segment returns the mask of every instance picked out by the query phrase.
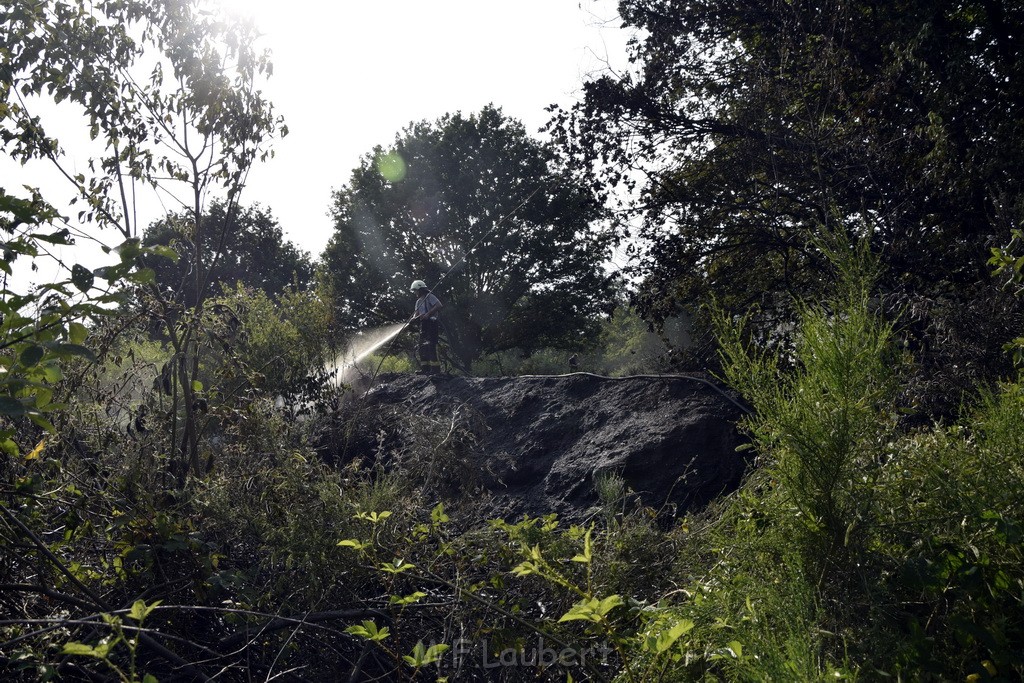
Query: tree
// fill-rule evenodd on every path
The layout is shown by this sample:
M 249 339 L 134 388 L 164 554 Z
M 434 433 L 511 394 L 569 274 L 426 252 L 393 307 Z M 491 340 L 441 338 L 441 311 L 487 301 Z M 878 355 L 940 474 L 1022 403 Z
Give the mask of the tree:
M 76 217 L 64 215 L 68 203 L 34 189 L 0 187 L 0 268 L 10 277 L 12 261 L 42 259 L 51 245 L 70 245 L 75 235 L 89 235 L 95 227 L 113 229 L 120 237 L 113 264 L 94 269 L 78 264 L 67 267 L 64 279 L 32 289 L 3 277 L 0 300 L 0 451 L 4 451 L 2 501 L 3 607 L 44 594 L 56 598 L 46 606 L 39 602 L 21 614 L 47 614 L 63 633 L 93 637 L 77 625 L 104 613 L 103 643 L 96 648 L 61 637 L 24 652 L 24 667 L 5 654 L 0 665 L 6 678 L 53 673 L 48 663 L 64 642 L 64 654 L 91 653 L 100 670 L 69 664 L 72 677 L 136 679 L 136 652 L 149 670 L 162 663 L 189 678 L 206 679 L 206 675 L 150 630 L 123 638 L 121 609 L 125 597 L 152 593 L 135 570 L 80 574 L 71 551 L 89 544 L 72 530 L 59 547 L 47 539 L 67 528 L 53 504 L 63 484 L 49 488 L 59 473 L 77 470 L 83 463 L 66 444 L 81 445 L 58 398 L 74 400 L 88 370 L 64 364 L 71 356 L 95 360 L 102 349 L 87 324 L 127 296 L 147 291 L 165 312 L 174 304 L 163 298 L 148 264 L 171 254 L 170 250 L 140 246 L 133 202 L 137 190 L 158 189 L 163 198 L 192 210 L 196 291 L 202 292 L 208 264 L 202 245 L 204 197 L 222 191 L 235 203 L 250 165 L 265 152 L 264 144 L 280 125 L 254 83 L 270 64 L 254 47 L 254 27 L 220 22 L 207 3 L 191 0 L 22 0 L 0 4 L 0 146 L 17 161 L 53 164 L 81 210 Z M 154 437 L 143 459 L 171 471 L 154 471 L 153 485 L 203 474 L 198 445 L 206 399 L 196 378 L 202 339 L 201 294 L 194 314 L 173 323 L 164 315 L 173 351 L 173 389 L 159 401 L 168 430 Z M 93 500 L 96 509 L 126 509 L 143 524 L 171 518 L 149 504 L 160 492 L 96 469 L 76 475 L 75 497 Z M 69 160 L 40 115 L 52 106 L 78 114 L 99 153 L 92 159 Z M 122 671 L 113 661 L 122 642 L 131 648 L 131 664 Z M 143 599 L 128 599 L 136 625 L 150 609 Z M 121 426 L 107 413 L 106 427 L 126 442 Z M 3 640 L 28 625 L 29 620 L 3 628 Z M 58 435 L 48 441 L 22 418 Z M 145 429 L 140 412 L 133 421 L 136 435 Z M 114 583 L 128 589 L 117 598 L 108 590 Z M 123 497 L 118 479 L 134 491 Z M 16 458 L 20 446 L 35 447 Z M 110 401 L 114 390 L 104 393 L 102 401 Z
M 334 194 L 335 230 L 323 258 L 333 284 L 338 318 L 353 328 L 409 318 L 412 305 L 407 288 L 413 279 L 423 279 L 444 299 L 443 325 L 466 363 L 482 354 L 516 348 L 527 354 L 546 346 L 577 348 L 596 338 L 599 313 L 612 307 L 611 279 L 601 267 L 608 254 L 609 235 L 596 232 L 593 224 L 604 216 L 594 194 L 557 168 L 550 150 L 527 135 L 522 125 L 490 105 L 476 115 L 446 115 L 433 124 L 423 122 L 407 127 L 389 150 L 378 147 L 365 156 L 346 186 Z
M 257 87 L 257 80 L 271 71 L 267 54 L 256 49 L 257 31 L 251 23 L 226 22 L 201 1 L 124 0 L 87 3 L 39 0 L 5 4 L 0 10 L 5 45 L 0 54 L 0 138 L 6 152 L 23 163 L 40 160 L 55 166 L 81 209 L 75 219 L 56 216 L 53 220 L 69 233 L 87 234 L 93 225 L 116 230 L 124 241 L 116 250 L 121 263 L 91 271 L 78 265 L 70 274 L 74 285 L 88 296 L 97 282 L 116 283 L 125 275 L 136 271 L 135 283 L 151 296 L 174 352 L 169 442 L 174 444 L 170 465 L 182 485 L 188 472 L 199 474 L 204 470 L 199 455 L 199 361 L 202 345 L 201 316 L 211 256 L 204 250 L 206 226 L 203 220 L 205 198 L 221 192 L 227 197 L 227 214 L 232 214 L 251 164 L 267 155 L 266 140 L 287 131 Z M 175 303 L 162 296 L 150 266 L 155 259 L 174 254 L 162 248 L 141 249 L 135 217 L 135 192 L 152 188 L 189 213 L 191 224 L 194 291 L 199 293 L 194 312 L 182 324 Z M 83 113 L 90 137 L 101 151 L 97 157 L 76 165 L 67 162 L 61 145 L 42 124 L 42 99 Z
M 224 201 L 217 201 L 210 205 L 201 222 L 209 228 L 202 233 L 204 253 L 214 255 L 207 278 L 207 289 L 216 294 L 218 284 L 232 285 L 239 282 L 272 295 L 279 295 L 291 284 L 305 289 L 312 277 L 312 267 L 308 255 L 283 238 L 283 231 L 269 209 L 257 205 L 249 208 L 237 207 L 229 216 L 229 207 Z M 144 246 L 169 246 L 182 256 L 177 260 L 161 259 L 152 262 L 158 286 L 171 292 L 171 298 L 188 307 L 196 306 L 198 299 L 192 276 L 194 272 L 192 233 L 193 221 L 190 213 L 177 213 L 150 225 L 142 240 Z
M 619 5 L 624 24 L 639 30 L 633 44 L 636 72 L 588 82 L 582 104 L 557 116 L 553 127 L 580 169 L 601 183 L 638 183 L 641 189 L 625 209 L 640 219 L 646 250 L 635 271 L 645 281 L 637 300 L 647 316 L 659 320 L 682 306 L 696 309 L 712 295 L 734 311 L 755 303 L 784 312 L 793 294 L 815 294 L 826 283 L 820 254 L 807 243 L 824 226 L 841 226 L 853 237 L 868 231 L 886 269 L 879 285 L 904 307 L 922 297 L 935 312 L 939 301 L 990 301 L 995 295 L 984 266 L 990 244 L 1004 244 L 1012 226 L 1020 222 L 1021 159 L 1024 137 L 1018 135 L 1022 88 L 1024 11 L 1019 5 L 991 0 L 972 2 L 902 1 L 882 4 L 835 0 L 819 3 L 721 3 L 708 0 L 626 0 Z

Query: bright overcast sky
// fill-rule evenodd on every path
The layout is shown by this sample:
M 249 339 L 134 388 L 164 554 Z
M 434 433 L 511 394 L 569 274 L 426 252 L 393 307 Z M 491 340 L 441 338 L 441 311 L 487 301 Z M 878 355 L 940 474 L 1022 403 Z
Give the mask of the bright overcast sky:
M 621 71 L 627 66 L 625 46 L 629 36 L 620 26 L 615 0 L 520 0 L 514 3 L 483 0 L 310 1 L 306 0 L 211 0 L 231 11 L 250 13 L 263 33 L 263 45 L 271 50 L 275 73 L 263 86 L 291 133 L 274 143 L 275 157 L 253 168 L 241 202 L 269 206 L 288 238 L 317 259 L 331 236 L 332 226 L 328 213 L 332 192 L 346 183 L 361 157 L 377 145 L 388 146 L 411 121 L 433 121 L 448 113 L 472 114 L 492 102 L 535 134 L 548 121 L 547 105 L 569 106 L 578 99 L 583 82 L 610 69 Z M 40 187 L 47 199 L 71 216 L 78 212 L 61 203 L 70 198 L 68 185 L 49 165 L 22 167 L 0 156 L 0 172 L 6 179 L 1 185 L 15 189 L 22 183 Z M 74 173 L 87 170 L 88 154 L 73 153 L 87 128 L 78 110 L 43 106 L 43 124 L 71 153 L 66 165 Z M 80 239 L 76 248 L 59 252 L 67 263 L 79 262 L 91 267 L 109 262 L 96 245 Z M 135 223 L 144 227 L 178 206 L 139 196 Z M 43 269 L 26 277 L 40 283 L 68 277 L 52 264 L 41 263 Z M 93 236 L 112 247 L 122 239 L 110 231 Z
M 289 238 L 316 258 L 332 233 L 328 213 L 331 191 L 344 185 L 361 157 L 377 145 L 388 146 L 410 121 L 434 120 L 451 111 L 470 114 L 493 102 L 533 133 L 548 120 L 547 104 L 569 105 L 578 98 L 583 81 L 608 68 L 623 69 L 627 36 L 620 26 L 614 0 L 521 0 L 513 3 L 490 0 L 391 0 L 387 2 L 311 2 L 272 0 L 220 0 L 228 6 L 252 12 L 273 55 L 274 74 L 265 88 L 291 132 L 275 144 L 276 157 L 252 170 L 242 203 L 260 202 L 270 207 Z

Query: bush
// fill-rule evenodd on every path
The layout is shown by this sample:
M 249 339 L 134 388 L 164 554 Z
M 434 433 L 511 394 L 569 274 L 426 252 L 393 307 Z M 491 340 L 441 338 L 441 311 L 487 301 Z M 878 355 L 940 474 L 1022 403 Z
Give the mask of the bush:
M 304 290 L 289 287 L 274 298 L 261 290 L 249 288 L 239 283 L 230 288 L 225 288 L 222 296 L 210 302 L 211 318 L 208 325 L 210 335 L 220 342 L 221 362 L 239 366 L 247 371 L 245 376 L 253 389 L 273 391 L 278 394 L 309 392 L 325 379 L 328 360 L 333 358 L 330 335 L 331 315 L 329 306 L 316 289 Z
M 787 359 L 748 347 L 743 340 L 743 328 L 719 315 L 717 325 L 722 346 L 723 368 L 727 381 L 751 402 L 755 413 L 743 423 L 760 449 L 762 464 L 767 465 L 798 512 L 798 528 L 807 533 L 807 550 L 821 563 L 859 541 L 863 529 L 873 523 L 875 480 L 895 427 L 895 362 L 891 326 L 879 320 L 870 307 L 872 277 L 870 258 L 864 250 L 854 253 L 833 253 L 841 274 L 840 294 L 826 306 L 803 306 L 790 371 L 782 366 Z
M 746 344 L 741 327 L 719 317 L 725 373 L 755 407 L 756 414 L 747 421 L 762 466 L 687 548 L 696 559 L 685 566 L 693 574 L 713 568 L 687 590 L 693 595 L 682 611 L 698 624 L 693 633 L 709 647 L 715 646 L 714 631 L 702 631 L 699 624 L 724 623 L 740 638 L 745 655 L 725 660 L 729 679 L 797 678 L 808 680 L 850 674 L 914 678 L 1020 677 L 1024 621 L 1017 617 L 1024 584 L 1022 522 L 1024 415 L 1020 386 L 1010 385 L 984 396 L 975 415 L 956 426 L 900 432 L 894 396 L 899 395 L 890 326 L 871 313 L 870 264 L 864 252 L 850 252 L 838 258 L 840 294 L 822 306 L 806 307 L 790 354 L 770 353 Z M 786 625 L 766 628 L 757 623 Z

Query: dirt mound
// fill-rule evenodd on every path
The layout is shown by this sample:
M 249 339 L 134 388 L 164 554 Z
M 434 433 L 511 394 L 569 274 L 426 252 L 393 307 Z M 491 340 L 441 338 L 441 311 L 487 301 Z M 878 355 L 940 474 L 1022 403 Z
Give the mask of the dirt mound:
M 349 405 L 357 412 L 360 435 L 350 439 L 343 458 L 371 450 L 387 467 L 398 467 L 444 493 L 489 494 L 489 512 L 506 517 L 554 512 L 568 518 L 582 518 L 599 500 L 596 484 L 602 473 L 617 474 L 644 504 L 676 513 L 698 506 L 737 486 L 747 462 L 735 449 L 743 441 L 734 426 L 742 411 L 731 396 L 697 379 L 677 376 L 610 379 L 581 373 L 566 376 L 497 378 L 381 376 L 376 387 Z

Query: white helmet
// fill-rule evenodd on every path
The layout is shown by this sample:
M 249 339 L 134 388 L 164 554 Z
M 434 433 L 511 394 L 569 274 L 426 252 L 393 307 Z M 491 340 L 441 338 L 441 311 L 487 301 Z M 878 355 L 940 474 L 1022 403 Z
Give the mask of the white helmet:
M 416 280 L 411 284 L 410 291 L 415 293 L 419 290 L 427 287 L 426 283 L 421 280 Z

